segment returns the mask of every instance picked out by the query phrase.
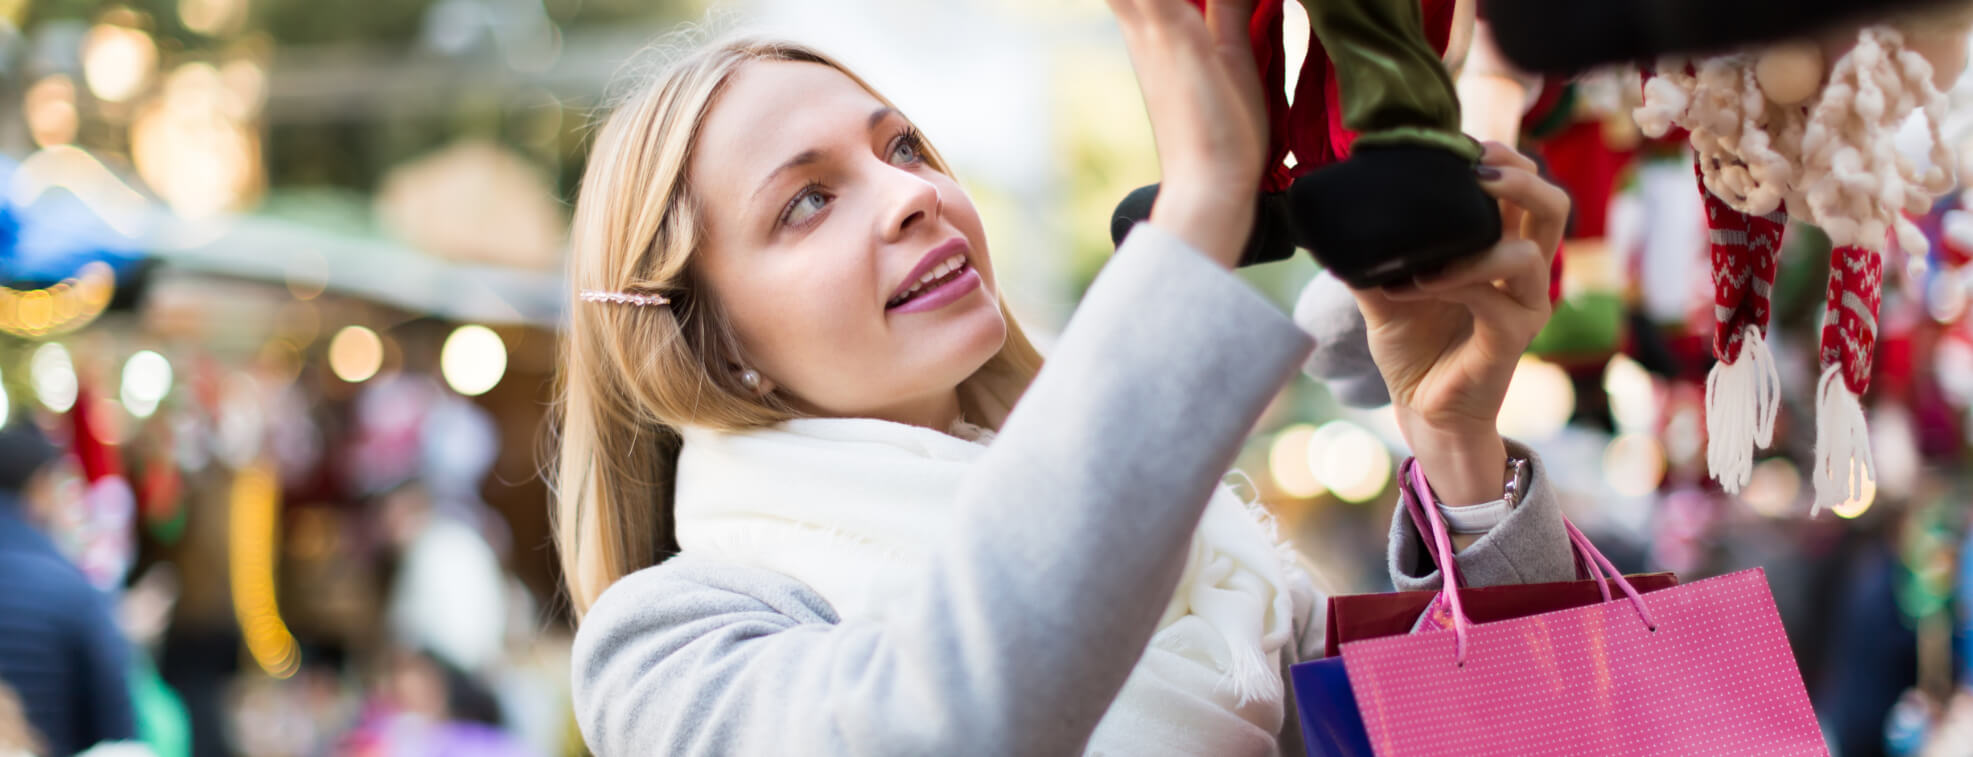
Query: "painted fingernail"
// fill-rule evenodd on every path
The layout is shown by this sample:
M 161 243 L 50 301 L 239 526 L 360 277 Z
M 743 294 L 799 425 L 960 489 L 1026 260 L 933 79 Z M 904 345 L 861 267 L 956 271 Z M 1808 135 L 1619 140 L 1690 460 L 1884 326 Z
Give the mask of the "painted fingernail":
M 1479 165 L 1474 170 L 1477 177 L 1484 181 L 1495 181 L 1501 179 L 1503 175 L 1500 169 L 1489 165 Z

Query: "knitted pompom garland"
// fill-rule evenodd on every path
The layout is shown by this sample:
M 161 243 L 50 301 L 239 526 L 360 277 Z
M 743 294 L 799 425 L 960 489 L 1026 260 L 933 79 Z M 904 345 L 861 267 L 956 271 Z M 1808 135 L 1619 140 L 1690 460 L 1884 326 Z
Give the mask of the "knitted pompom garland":
M 1761 88 L 1760 53 L 1735 53 L 1702 60 L 1664 60 L 1644 83 L 1644 102 L 1635 114 L 1646 135 L 1663 136 L 1676 126 L 1689 131 L 1709 224 L 1715 300 L 1715 365 L 1707 383 L 1708 466 L 1725 490 L 1736 493 L 1750 480 L 1754 449 L 1771 444 L 1779 398 L 1779 378 L 1766 338 L 1772 290 L 1785 223 L 1789 216 L 1827 231 L 1834 245 L 1819 359 L 1823 368 L 1816 395 L 1815 511 L 1859 497 L 1874 474 L 1861 400 L 1869 384 L 1883 276 L 1883 255 L 1893 234 L 1904 249 L 1923 253 L 1926 239 L 1904 213 L 1922 211 L 1953 186 L 1951 149 L 1939 135 L 1947 100 L 1934 83 L 1931 62 L 1908 47 L 1898 28 L 1876 25 L 1858 31 L 1855 44 L 1835 60 L 1819 90 L 1805 99 L 1793 91 L 1773 99 Z M 1900 152 L 1893 138 L 1915 113 L 1923 113 L 1931 141 L 1927 166 L 1919 167 Z

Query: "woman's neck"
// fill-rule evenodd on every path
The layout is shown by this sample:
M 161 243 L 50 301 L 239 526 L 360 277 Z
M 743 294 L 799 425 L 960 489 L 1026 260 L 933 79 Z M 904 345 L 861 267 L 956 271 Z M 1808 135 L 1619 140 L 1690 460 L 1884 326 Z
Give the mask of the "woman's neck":
M 873 412 L 872 417 L 898 423 L 926 428 L 944 433 L 949 432 L 964 415 L 958 392 L 953 390 L 914 401 L 896 405 Z

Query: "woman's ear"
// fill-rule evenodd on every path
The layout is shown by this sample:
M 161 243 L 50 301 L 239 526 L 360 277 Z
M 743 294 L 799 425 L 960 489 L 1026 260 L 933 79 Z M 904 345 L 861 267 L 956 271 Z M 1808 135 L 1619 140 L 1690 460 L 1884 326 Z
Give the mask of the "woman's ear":
M 774 383 L 756 370 L 733 364 L 730 368 L 741 385 L 757 396 L 765 396 L 772 393 L 775 388 Z

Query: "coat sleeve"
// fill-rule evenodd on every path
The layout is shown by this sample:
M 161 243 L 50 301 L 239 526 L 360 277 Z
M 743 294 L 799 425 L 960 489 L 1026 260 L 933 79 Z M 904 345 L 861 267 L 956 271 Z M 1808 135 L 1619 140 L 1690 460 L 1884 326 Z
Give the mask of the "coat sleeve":
M 1577 579 L 1575 559 L 1560 508 L 1542 460 L 1523 444 L 1508 442 L 1508 455 L 1529 460 L 1529 484 L 1526 496 L 1504 520 L 1456 555 L 1460 571 L 1469 586 L 1571 581 Z M 1423 538 L 1402 506 L 1394 510 L 1387 555 L 1389 572 L 1396 588 L 1401 591 L 1438 589 L 1443 579 L 1425 551 Z
M 959 491 L 959 516 L 930 561 L 919 566 L 900 610 L 882 619 L 804 622 L 743 586 L 708 592 L 667 580 L 664 565 L 625 579 L 601 596 L 580 629 L 574 653 L 575 703 L 585 738 L 598 755 L 826 754 L 1078 754 L 1146 646 L 1182 568 L 1187 545 L 1208 500 L 1254 423 L 1311 347 L 1308 338 L 1277 307 L 1176 238 L 1149 224 L 1139 224 L 1087 294 L 1048 362 Z

